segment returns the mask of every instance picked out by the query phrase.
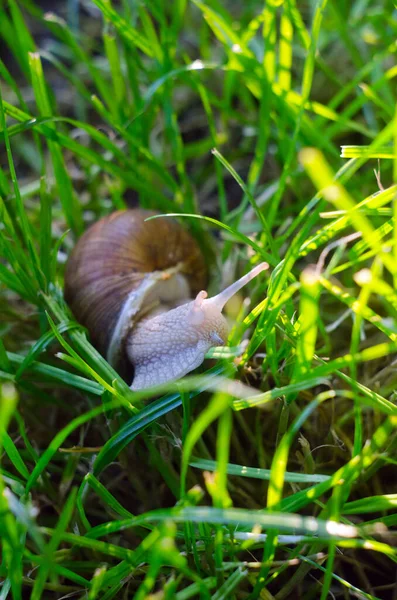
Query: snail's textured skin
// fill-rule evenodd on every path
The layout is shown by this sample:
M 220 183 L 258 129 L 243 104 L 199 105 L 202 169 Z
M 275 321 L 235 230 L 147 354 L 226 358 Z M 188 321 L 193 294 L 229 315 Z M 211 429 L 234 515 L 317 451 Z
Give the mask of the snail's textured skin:
M 176 379 L 179 379 L 202 364 L 206 353 L 211 347 L 225 344 L 228 336 L 228 328 L 225 318 L 218 312 L 214 314 L 206 309 L 202 302 L 198 304 L 197 299 L 160 315 L 138 322 L 127 342 L 127 353 L 135 368 L 135 374 L 132 389 L 141 389 Z
M 207 278 L 205 263 L 198 245 L 185 229 L 174 220 L 168 218 L 145 221 L 148 217 L 157 213 L 141 209 L 132 209 L 113 213 L 92 225 L 79 240 L 68 261 L 65 274 L 65 298 L 77 320 L 88 329 L 91 341 L 105 356 L 122 308 L 131 292 L 139 293 L 138 289 L 144 279 L 151 273 L 165 271 L 180 264 L 180 274 L 184 275 L 190 287 L 190 298 L 205 287 Z M 164 279 L 170 276 L 164 273 Z

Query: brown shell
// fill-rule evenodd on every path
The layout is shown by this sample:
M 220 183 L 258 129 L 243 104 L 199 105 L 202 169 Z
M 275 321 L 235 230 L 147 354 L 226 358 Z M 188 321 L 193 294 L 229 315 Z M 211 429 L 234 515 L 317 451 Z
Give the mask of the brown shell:
M 192 297 L 205 287 L 207 278 L 206 266 L 201 252 L 196 242 L 178 222 L 169 218 L 159 219 L 145 222 L 146 218 L 157 213 L 140 208 L 116 212 L 103 218 L 90 227 L 80 239 L 71 254 L 67 263 L 65 275 L 65 298 L 77 320 L 88 329 L 92 343 L 105 355 L 121 309 L 129 294 L 139 286 L 145 273 L 165 270 L 182 262 L 181 272 L 188 279 Z

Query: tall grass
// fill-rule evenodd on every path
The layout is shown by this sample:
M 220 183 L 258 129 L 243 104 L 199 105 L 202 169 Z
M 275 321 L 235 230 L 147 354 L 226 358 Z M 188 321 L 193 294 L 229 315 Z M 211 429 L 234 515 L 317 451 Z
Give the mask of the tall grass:
M 82 597 L 90 599 L 287 598 L 392 598 L 395 584 L 396 466 L 397 237 L 395 232 L 397 155 L 394 67 L 396 25 L 387 2 L 325 0 L 233 3 L 215 0 L 133 3 L 92 0 L 79 7 L 71 0 L 46 13 L 35 0 L 0 1 L 0 133 L 1 139 L 0 226 L 0 534 L 1 540 L 0 599 Z M 90 343 L 87 333 L 72 316 L 62 297 L 64 262 L 75 242 L 89 224 L 112 210 L 137 205 L 176 215 L 198 238 L 212 270 L 212 290 L 219 289 L 256 259 L 267 260 L 272 268 L 228 311 L 232 327 L 228 347 L 210 350 L 205 368 L 175 384 L 135 394 Z

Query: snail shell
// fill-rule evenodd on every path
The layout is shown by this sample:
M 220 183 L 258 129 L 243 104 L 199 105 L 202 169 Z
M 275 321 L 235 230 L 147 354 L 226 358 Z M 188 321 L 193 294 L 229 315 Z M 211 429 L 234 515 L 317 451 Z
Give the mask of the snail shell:
M 71 254 L 66 267 L 65 278 L 65 298 L 77 320 L 88 329 L 92 342 L 122 376 L 131 381 L 132 369 L 126 354 L 125 341 L 129 332 L 144 315 L 160 313 L 187 302 L 206 286 L 207 272 L 205 262 L 197 243 L 179 223 L 170 219 L 144 220 L 157 213 L 148 210 L 131 209 L 114 213 L 101 219 L 89 228 L 80 239 Z

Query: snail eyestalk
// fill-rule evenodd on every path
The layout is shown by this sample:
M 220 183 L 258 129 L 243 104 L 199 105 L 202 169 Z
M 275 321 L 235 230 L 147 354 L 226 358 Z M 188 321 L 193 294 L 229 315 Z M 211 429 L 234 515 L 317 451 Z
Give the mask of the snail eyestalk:
M 269 268 L 268 263 L 262 262 L 256 266 L 249 272 L 217 295 L 210 299 L 206 301 L 216 306 L 219 310 L 223 310 L 224 307 L 228 300 L 233 296 L 248 283 L 253 279 L 258 276 L 261 272 Z

